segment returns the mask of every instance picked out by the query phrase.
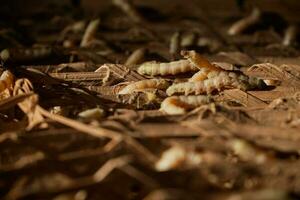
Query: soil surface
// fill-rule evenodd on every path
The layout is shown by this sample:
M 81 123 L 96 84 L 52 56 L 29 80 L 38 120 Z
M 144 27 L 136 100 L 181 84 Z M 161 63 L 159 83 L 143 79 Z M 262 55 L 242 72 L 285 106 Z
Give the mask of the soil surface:
M 279 0 L 226 1 L 216 0 L 181 0 L 97 1 L 93 0 L 71 1 L 47 0 L 36 3 L 36 1 L 7 0 L 0 8 L 0 53 L 0 199 L 42 199 L 65 200 L 104 199 L 110 200 L 119 199 L 171 200 L 176 199 L 243 200 L 300 199 L 300 55 L 299 46 L 300 4 L 298 0 L 283 1 Z M 261 79 L 265 86 L 243 90 L 238 87 L 221 87 L 204 96 L 214 99 L 208 104 L 194 106 L 178 104 L 186 109 L 184 113 L 173 115 L 161 109 L 161 102 L 167 98 L 166 88 L 148 88 L 127 94 L 117 94 L 127 86 L 135 82 L 153 78 L 163 78 L 173 84 L 187 81 L 196 71 L 178 74 L 154 77 L 139 73 L 138 69 L 145 61 L 168 62 L 184 59 L 180 50 L 193 50 L 223 71 Z M 259 9 L 259 19 L 233 35 L 227 31 L 240 20 L 249 18 L 255 8 Z M 88 29 L 94 29 L 90 35 L 86 33 Z

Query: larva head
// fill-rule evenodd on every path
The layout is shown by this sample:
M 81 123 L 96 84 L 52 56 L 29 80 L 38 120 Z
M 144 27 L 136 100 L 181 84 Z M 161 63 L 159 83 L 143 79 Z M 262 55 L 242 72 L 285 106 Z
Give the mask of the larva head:
M 154 61 L 149 61 L 151 62 L 146 62 L 140 65 L 137 70 L 138 73 L 143 75 L 146 74 L 151 75 L 153 65 L 158 64 Z
M 185 108 L 178 105 L 177 106 L 178 99 L 177 101 L 177 97 L 169 97 L 165 99 L 161 104 L 161 108 L 160 110 L 168 114 L 173 115 L 177 115 L 184 114 L 186 112 Z
M 189 51 L 185 50 L 181 50 L 180 54 L 185 58 L 188 59 L 195 59 L 197 55 L 196 51 L 193 50 Z
M 200 69 L 205 68 L 209 69 L 210 70 L 221 71 L 224 70 L 220 68 L 220 67 L 212 65 L 207 59 L 203 57 L 195 51 L 193 50 L 190 51 L 182 50 L 181 53 L 182 56 L 187 59 L 196 67 Z

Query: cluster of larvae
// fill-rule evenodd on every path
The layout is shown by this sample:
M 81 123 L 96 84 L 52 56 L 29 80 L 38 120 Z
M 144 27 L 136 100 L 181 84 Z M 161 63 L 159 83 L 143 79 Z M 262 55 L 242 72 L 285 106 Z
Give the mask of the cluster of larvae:
M 168 63 L 147 62 L 139 66 L 137 70 L 141 75 L 157 76 L 176 75 L 181 73 L 192 72 L 196 73 L 186 82 L 176 83 L 170 85 L 169 81 L 161 78 L 142 80 L 128 85 L 119 92 L 119 94 L 129 94 L 137 91 L 141 91 L 147 89 L 155 89 L 166 90 L 166 92 L 169 97 L 164 100 L 161 104 L 161 110 L 169 114 L 182 114 L 189 110 L 202 105 L 210 103 L 212 99 L 209 94 L 227 89 L 237 88 L 245 91 L 248 90 L 265 86 L 264 82 L 260 79 L 249 77 L 238 71 L 227 71 L 217 66 L 210 63 L 210 62 L 194 51 L 181 51 L 181 54 L 185 59 Z

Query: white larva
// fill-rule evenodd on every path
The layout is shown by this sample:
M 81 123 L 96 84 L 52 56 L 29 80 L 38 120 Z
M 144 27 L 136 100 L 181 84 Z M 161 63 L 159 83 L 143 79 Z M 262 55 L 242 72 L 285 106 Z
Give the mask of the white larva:
M 174 75 L 182 73 L 190 72 L 194 72 L 199 70 L 198 68 L 193 65 L 187 60 L 181 60 L 168 63 L 167 63 L 147 62 L 139 66 L 138 70 L 137 70 L 139 74 L 154 76 L 159 75 L 163 75 L 161 76 L 168 75 Z
M 13 48 L 5 49 L 1 51 L 0 56 L 1 60 L 5 62 L 8 61 L 17 62 L 30 61 L 34 60 L 41 59 L 51 56 L 53 53 L 53 48 L 52 48 L 48 46 L 38 46 L 40 47 L 26 48 Z
M 142 63 L 145 57 L 145 55 L 147 51 L 145 48 L 139 48 L 132 52 L 132 53 L 128 58 L 125 63 L 126 66 L 131 67 L 137 64 L 138 64 Z
M 238 74 L 232 72 L 222 71 L 216 76 L 202 81 L 194 82 L 186 82 L 182 83 L 174 84 L 168 88 L 166 92 L 170 96 L 176 93 L 182 93 L 186 95 L 192 94 L 193 93 L 197 95 L 200 94 L 209 94 L 213 92 L 214 91 L 220 91 L 227 88 L 238 88 L 242 90 L 247 90 L 251 88 L 251 84 L 248 82 L 249 78 L 247 76 L 243 75 L 236 75 Z
M 117 93 L 120 94 L 129 94 L 133 93 L 137 91 L 141 91 L 147 89 L 152 89 L 150 88 L 156 89 L 160 89 L 164 90 L 165 89 L 169 86 L 169 82 L 163 79 L 146 79 L 148 80 L 143 80 L 135 82 L 132 83 L 123 88 L 122 90 Z
M 200 95 L 196 96 L 174 96 L 166 98 L 161 104 L 161 108 L 160 110 L 168 114 L 174 115 L 177 114 L 183 114 L 187 112 L 188 110 L 193 109 L 202 105 L 210 103 L 212 100 L 211 98 L 205 95 Z

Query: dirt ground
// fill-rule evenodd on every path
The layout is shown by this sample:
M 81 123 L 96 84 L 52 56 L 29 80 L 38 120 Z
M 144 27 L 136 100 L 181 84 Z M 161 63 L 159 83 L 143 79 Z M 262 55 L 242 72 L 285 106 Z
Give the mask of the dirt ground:
M 196 199 L 221 200 L 273 200 L 300 199 L 300 53 L 299 48 L 300 2 L 296 0 L 247 0 L 243 1 L 199 0 L 144 0 L 128 1 L 124 0 L 102 1 L 89 0 L 75 1 L 44 0 L 38 3 L 34 0 L 5 0 L 0 10 L 0 199 L 42 199 L 65 200 L 105 199 L 184 200 Z M 181 94 L 181 98 L 201 98 L 178 90 L 171 94 L 170 87 L 185 82 L 202 67 L 210 72 L 226 74 L 224 80 L 212 81 L 212 89 L 205 85 L 203 90 L 198 90 L 207 103 L 185 103 L 181 100 L 169 100 L 170 111 L 162 103 Z M 154 74 L 159 63 L 166 63 L 170 69 L 178 59 L 187 64 L 191 69 L 183 73 L 159 74 Z M 131 92 L 123 92 L 134 83 L 151 79 L 167 81 L 169 88 L 164 85 L 146 86 L 133 88 Z M 186 53 L 195 51 L 200 58 L 201 67 L 185 57 Z M 229 76 L 238 78 L 238 85 L 224 83 Z M 149 61 L 152 68 L 148 74 L 140 69 Z M 260 83 L 249 87 L 252 78 Z M 207 75 L 200 84 L 208 79 L 220 80 Z

